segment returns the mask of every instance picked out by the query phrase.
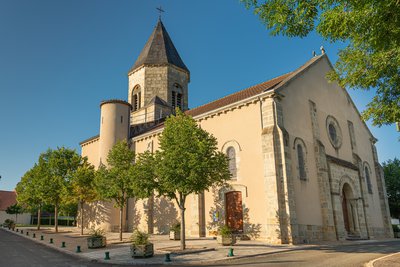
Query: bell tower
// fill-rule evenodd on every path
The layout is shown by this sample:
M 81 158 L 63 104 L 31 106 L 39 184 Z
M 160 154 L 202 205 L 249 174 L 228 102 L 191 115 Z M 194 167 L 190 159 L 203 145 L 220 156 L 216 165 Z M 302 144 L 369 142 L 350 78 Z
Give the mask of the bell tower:
M 129 82 L 128 89 L 128 102 L 132 105 L 131 120 L 131 125 L 141 124 L 158 120 L 170 115 L 178 107 L 184 111 L 188 109 L 188 84 L 190 81 L 190 72 L 183 62 L 160 18 L 152 33 L 133 66 L 128 73 L 128 78 Z

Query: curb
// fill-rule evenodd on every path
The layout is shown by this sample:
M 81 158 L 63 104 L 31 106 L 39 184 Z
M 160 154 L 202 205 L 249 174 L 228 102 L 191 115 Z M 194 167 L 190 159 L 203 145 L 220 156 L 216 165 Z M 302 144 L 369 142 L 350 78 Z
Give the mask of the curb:
M 394 253 L 387 255 L 374 259 L 370 261 L 365 264 L 364 263 L 364 267 L 373 267 L 375 262 L 389 257 L 399 254 L 400 256 L 400 252 L 396 252 L 398 253 Z

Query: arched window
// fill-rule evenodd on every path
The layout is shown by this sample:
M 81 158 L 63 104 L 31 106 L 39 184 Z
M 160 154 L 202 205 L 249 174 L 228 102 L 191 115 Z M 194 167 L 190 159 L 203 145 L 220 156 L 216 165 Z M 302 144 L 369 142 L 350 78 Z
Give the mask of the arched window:
M 132 91 L 132 106 L 134 111 L 135 111 L 141 108 L 141 89 L 139 85 L 136 85 Z
M 341 147 L 342 143 L 342 134 L 341 129 L 337 120 L 337 119 L 330 115 L 328 115 L 326 121 L 326 127 L 327 133 L 329 140 L 334 148 L 337 149 L 338 149 Z
M 307 178 L 305 167 L 305 162 L 303 148 L 299 143 L 297 146 L 297 154 L 298 162 L 299 172 L 299 176 L 301 180 L 306 180 Z
M 364 169 L 366 182 L 368 191 L 371 195 L 373 193 L 372 190 L 372 186 L 370 177 L 370 173 L 369 169 L 367 165 L 365 165 Z
M 330 125 L 329 123 L 328 129 L 329 127 L 329 132 L 330 138 L 334 141 L 332 142 L 337 142 L 337 136 L 336 129 L 333 123 L 331 123 Z
M 294 149 L 296 154 L 297 160 L 298 178 L 301 180 L 307 180 L 307 171 L 306 164 L 307 156 L 306 158 L 307 153 L 307 149 L 305 145 L 305 143 L 301 138 L 297 137 L 294 140 L 293 147 L 293 151 Z
M 234 148 L 234 147 L 230 146 L 232 147 L 228 147 L 227 152 L 226 152 L 229 159 L 229 170 L 231 174 L 231 178 L 234 179 L 238 178 L 237 177 L 236 156 L 236 152 Z
M 175 83 L 173 87 L 173 89 L 171 93 L 171 104 L 174 109 L 177 107 L 179 107 L 182 111 L 183 109 L 183 99 L 182 90 L 182 86 L 177 83 Z

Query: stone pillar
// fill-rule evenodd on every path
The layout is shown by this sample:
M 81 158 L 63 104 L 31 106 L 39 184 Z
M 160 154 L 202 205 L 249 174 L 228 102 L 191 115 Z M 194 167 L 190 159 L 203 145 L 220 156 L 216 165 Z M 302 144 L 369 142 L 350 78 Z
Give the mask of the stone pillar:
M 288 151 L 288 141 L 287 143 L 288 136 L 283 126 L 283 117 L 281 105 L 278 98 L 266 98 L 261 102 L 262 127 L 262 148 L 264 160 L 264 175 L 265 193 L 267 204 L 267 215 L 265 228 L 267 240 L 272 243 L 293 243 L 297 237 L 297 223 L 295 211 L 295 205 L 293 188 L 293 184 L 290 167 L 291 163 L 290 154 Z
M 359 209 L 362 209 L 362 214 L 365 216 L 360 217 L 360 237 L 363 238 L 373 238 L 373 231 L 371 227 L 370 220 L 369 210 L 368 195 L 367 187 L 365 178 L 363 174 L 363 168 L 361 159 L 355 154 L 353 154 L 353 161 L 354 165 L 358 167 L 358 175 L 359 179 L 358 179 L 360 190 Z
M 378 158 L 376 148 L 374 144 L 375 140 L 371 143 L 371 144 L 374 162 L 375 171 L 377 184 L 377 189 L 379 196 L 380 206 L 382 214 L 382 218 L 384 227 L 384 237 L 393 237 L 393 230 L 391 224 L 391 220 L 388 202 L 384 177 L 383 169 L 378 160 Z
M 324 146 L 320 140 L 320 134 L 318 122 L 316 103 L 309 101 L 310 107 L 311 124 L 313 136 L 314 149 L 317 173 L 317 177 L 319 189 L 320 201 L 321 205 L 322 223 L 322 232 L 323 240 L 337 240 L 333 213 L 331 191 L 329 178 L 328 165 Z

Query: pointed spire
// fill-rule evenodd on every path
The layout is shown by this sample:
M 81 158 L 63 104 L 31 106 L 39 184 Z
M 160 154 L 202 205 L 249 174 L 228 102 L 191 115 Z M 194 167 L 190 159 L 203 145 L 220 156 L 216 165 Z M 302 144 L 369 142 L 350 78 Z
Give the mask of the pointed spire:
M 190 72 L 183 62 L 178 53 L 163 24 L 160 17 L 154 30 L 148 40 L 146 44 L 140 54 L 135 63 L 129 72 L 130 72 L 144 65 L 156 65 L 171 64 L 176 66 L 188 72 Z

